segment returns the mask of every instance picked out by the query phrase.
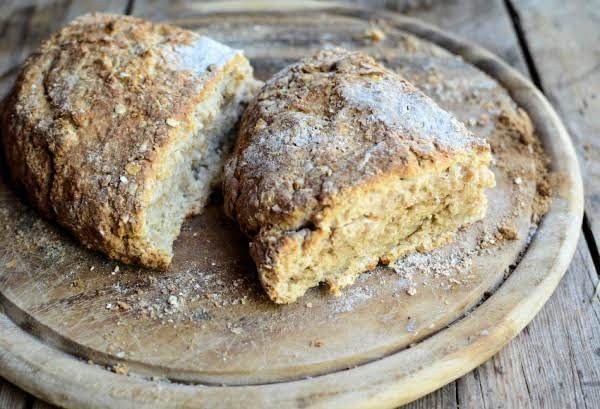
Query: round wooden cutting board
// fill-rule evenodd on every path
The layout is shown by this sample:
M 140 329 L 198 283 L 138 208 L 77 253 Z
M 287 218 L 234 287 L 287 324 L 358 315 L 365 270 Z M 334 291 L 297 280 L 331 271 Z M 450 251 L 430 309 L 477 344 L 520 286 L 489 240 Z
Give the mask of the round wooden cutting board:
M 565 129 L 547 101 L 526 79 L 488 52 L 417 21 L 392 13 L 369 11 L 323 2 L 271 2 L 210 3 L 196 6 L 174 23 L 203 33 L 245 51 L 262 81 L 288 64 L 310 54 L 317 49 L 337 46 L 366 52 L 409 79 L 468 125 L 472 132 L 488 139 L 493 150 L 497 186 L 488 192 L 489 206 L 487 218 L 461 231 L 454 243 L 428 254 L 412 254 L 390 267 L 379 267 L 367 273 L 337 298 L 322 288 L 314 289 L 293 305 L 278 306 L 268 301 L 259 285 L 245 239 L 224 215 L 218 191 L 204 214 L 186 222 L 176 245 L 174 263 L 168 271 L 162 272 L 121 265 L 82 248 L 62 230 L 41 219 L 1 181 L 0 221 L 5 230 L 0 240 L 0 374 L 39 398 L 67 407 L 390 407 L 409 402 L 463 375 L 492 356 L 531 320 L 557 286 L 574 252 L 582 216 L 582 187 L 574 150 Z M 541 145 L 550 162 L 547 175 Z M 550 198 L 549 211 L 539 220 Z M 534 124 L 535 138 L 527 114 Z

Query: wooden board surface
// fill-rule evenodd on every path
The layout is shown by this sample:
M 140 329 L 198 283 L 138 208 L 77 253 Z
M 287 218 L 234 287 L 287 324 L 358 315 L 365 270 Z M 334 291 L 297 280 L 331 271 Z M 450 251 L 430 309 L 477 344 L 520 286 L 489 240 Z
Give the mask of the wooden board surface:
M 465 119 L 467 118 L 462 118 Z

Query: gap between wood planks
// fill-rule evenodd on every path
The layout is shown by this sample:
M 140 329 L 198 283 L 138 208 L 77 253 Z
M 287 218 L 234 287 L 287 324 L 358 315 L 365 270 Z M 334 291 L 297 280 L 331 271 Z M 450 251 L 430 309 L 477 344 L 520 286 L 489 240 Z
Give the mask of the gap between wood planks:
M 504 0 L 507 9 L 525 59 L 530 75 L 532 81 L 541 92 L 546 95 L 540 76 L 526 38 L 519 14 L 513 4 L 513 0 Z M 584 213 L 582 228 L 583 235 L 591 256 L 596 274 L 600 277 L 600 254 L 599 249 L 592 231 L 591 225 L 586 209 Z M 600 282 L 599 282 L 592 298 L 598 297 L 600 290 Z
M 127 5 L 124 12 L 125 15 L 131 15 L 134 6 L 135 0 L 128 0 Z

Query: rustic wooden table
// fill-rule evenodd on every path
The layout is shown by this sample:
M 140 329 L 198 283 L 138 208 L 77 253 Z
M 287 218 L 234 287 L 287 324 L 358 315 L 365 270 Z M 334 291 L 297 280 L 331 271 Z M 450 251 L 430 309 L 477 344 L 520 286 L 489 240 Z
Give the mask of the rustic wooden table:
M 543 91 L 562 117 L 577 147 L 585 185 L 585 216 L 578 248 L 568 271 L 555 293 L 537 316 L 520 335 L 489 361 L 465 376 L 407 406 L 413 408 L 600 408 L 600 296 L 594 293 L 599 281 L 600 257 L 597 245 L 600 235 L 600 142 L 597 138 L 600 129 L 600 0 L 574 0 L 567 2 L 555 0 L 354 0 L 368 7 L 387 7 L 421 19 L 458 34 L 493 51 L 533 81 Z M 0 82 L 9 85 L 16 72 L 16 66 L 54 30 L 78 15 L 91 11 L 107 11 L 162 18 L 170 16 L 187 0 L 170 1 L 166 0 L 0 0 Z M 0 378 L 0 408 L 46 408 L 51 407 Z M 0 90 L 0 97 L 8 91 L 5 85 Z

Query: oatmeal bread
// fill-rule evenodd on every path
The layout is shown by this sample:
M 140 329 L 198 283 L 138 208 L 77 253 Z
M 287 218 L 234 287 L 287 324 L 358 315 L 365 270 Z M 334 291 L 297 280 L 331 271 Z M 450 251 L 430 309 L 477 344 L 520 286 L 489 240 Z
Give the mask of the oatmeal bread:
M 179 233 L 183 218 L 201 211 L 212 181 L 222 167 L 221 146 L 241 112 L 254 84 L 251 67 L 242 53 L 195 33 L 172 26 L 152 23 L 131 17 L 103 14 L 94 14 L 80 17 L 53 35 L 25 63 L 3 113 L 3 144 L 7 164 L 14 182 L 43 215 L 60 223 L 88 247 L 106 253 L 110 258 L 163 269 L 171 263 L 172 243 Z
M 373 268 L 380 262 L 387 264 L 409 252 L 429 250 L 449 242 L 458 228 L 482 218 L 487 206 L 484 189 L 494 185 L 494 175 L 489 169 L 491 154 L 487 143 L 469 133 L 463 125 L 403 78 L 386 69 L 364 54 L 337 49 L 332 51 L 320 51 L 312 57 L 284 69 L 266 84 L 244 114 L 240 128 L 240 135 L 232 157 L 225 165 L 224 190 L 226 212 L 235 219 L 251 240 L 250 248 L 262 283 L 270 298 L 277 303 L 291 303 L 312 287 L 324 281 L 334 293 L 353 282 L 360 273 Z

